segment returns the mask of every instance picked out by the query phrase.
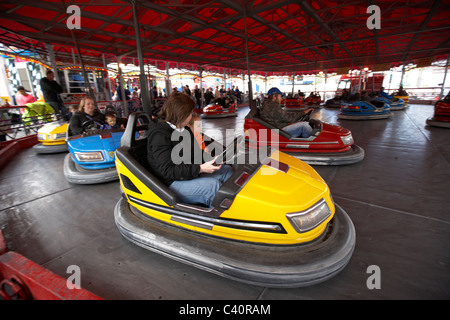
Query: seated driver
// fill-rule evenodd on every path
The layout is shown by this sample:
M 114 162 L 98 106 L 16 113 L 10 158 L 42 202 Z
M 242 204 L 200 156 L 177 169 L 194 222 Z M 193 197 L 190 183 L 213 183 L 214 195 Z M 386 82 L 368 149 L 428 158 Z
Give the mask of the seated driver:
M 390 95 L 383 90 L 386 88 L 382 87 L 380 89 L 379 95 L 388 99 L 391 100 L 394 98 L 393 95 Z
M 221 186 L 233 173 L 233 168 L 225 164 L 217 166 L 213 164 L 215 159 L 207 162 L 197 163 L 194 155 L 202 152 L 193 134 L 186 128 L 190 121 L 196 103 L 188 96 L 181 93 L 172 93 L 165 102 L 159 114 L 159 119 L 149 131 L 147 149 L 147 161 L 152 173 L 156 176 L 175 193 L 182 203 L 201 204 L 210 207 L 217 192 Z M 188 131 L 188 140 L 184 139 L 184 135 L 171 140 L 175 133 L 182 133 Z M 191 161 L 185 161 L 185 152 L 191 150 L 191 155 L 187 157 Z
M 228 108 L 230 107 L 232 103 L 229 97 L 220 97 L 216 99 L 215 98 L 214 103 L 221 105 L 223 107 Z
M 395 94 L 394 92 L 394 95 L 399 96 L 408 96 L 408 93 L 404 90 L 402 85 L 400 85 L 398 90 Z
M 81 134 L 85 132 L 89 129 L 102 129 L 105 124 L 105 117 L 103 113 L 101 113 L 95 105 L 94 99 L 86 96 L 80 102 L 79 106 L 78 111 L 74 113 L 70 119 L 69 125 L 70 129 L 72 135 L 77 135 Z
M 288 133 L 294 138 L 298 137 L 305 138 L 309 137 L 312 131 L 312 128 L 307 121 L 300 121 L 305 114 L 312 110 L 311 108 L 304 111 L 295 111 L 297 112 L 283 110 L 281 106 L 282 98 L 282 92 L 277 88 L 271 88 L 268 92 L 268 97 L 265 101 L 260 112 L 260 118 L 274 126 Z

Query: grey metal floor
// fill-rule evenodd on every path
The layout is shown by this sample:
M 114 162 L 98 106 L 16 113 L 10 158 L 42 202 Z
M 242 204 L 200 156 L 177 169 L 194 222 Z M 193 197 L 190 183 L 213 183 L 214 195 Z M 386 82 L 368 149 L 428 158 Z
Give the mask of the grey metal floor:
M 66 154 L 38 155 L 31 149 L 24 150 L 0 171 L 0 226 L 9 248 L 27 257 L 65 278 L 69 277 L 67 267 L 74 264 L 81 268 L 81 286 L 105 299 L 284 299 L 450 299 L 450 130 L 426 126 L 425 120 L 433 114 L 433 105 L 413 105 L 405 111 L 395 111 L 392 120 L 353 121 L 337 119 L 338 109 L 317 109 L 312 116 L 350 129 L 357 144 L 365 149 L 365 159 L 360 163 L 347 166 L 315 168 L 330 186 L 335 201 L 349 214 L 356 228 L 357 240 L 353 256 L 347 267 L 335 277 L 321 284 L 310 287 L 290 289 L 269 289 L 231 281 L 145 250 L 124 239 L 116 228 L 113 217 L 114 206 L 120 197 L 118 182 L 95 185 L 76 185 L 66 182 L 63 173 L 63 159 Z M 243 132 L 243 122 L 249 108 L 241 108 L 236 118 L 214 119 L 203 120 L 203 130 L 214 138 L 230 135 L 225 129 L 235 129 L 236 134 Z M 371 264 L 380 267 L 381 289 L 369 289 L 366 283 L 371 274 L 366 271 Z

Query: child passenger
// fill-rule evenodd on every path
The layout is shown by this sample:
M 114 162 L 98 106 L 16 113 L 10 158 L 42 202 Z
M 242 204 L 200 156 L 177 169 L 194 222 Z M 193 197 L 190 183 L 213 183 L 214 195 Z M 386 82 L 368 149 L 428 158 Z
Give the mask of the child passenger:
M 120 129 L 118 128 L 124 129 L 123 123 L 122 125 L 117 124 L 116 115 L 113 113 L 106 113 L 105 116 L 105 123 L 106 121 L 105 129 Z

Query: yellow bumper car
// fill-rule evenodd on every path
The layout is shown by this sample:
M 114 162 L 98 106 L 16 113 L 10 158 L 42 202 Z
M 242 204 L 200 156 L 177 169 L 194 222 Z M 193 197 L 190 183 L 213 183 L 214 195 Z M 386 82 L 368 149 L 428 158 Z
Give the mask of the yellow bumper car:
M 341 271 L 349 262 L 355 246 L 355 231 L 352 221 L 343 209 L 334 203 L 328 186 L 310 165 L 268 146 L 256 156 L 250 155 L 251 149 L 247 149 L 241 158 L 229 145 L 224 152 L 233 153 L 232 162 L 234 173 L 222 186 L 217 193 L 210 208 L 180 202 L 170 189 L 156 178 L 146 167 L 148 129 L 154 123 L 146 113 L 131 114 L 120 146 L 116 151 L 116 165 L 123 197 L 119 200 L 115 208 L 115 219 L 117 227 L 124 237 L 136 244 L 150 250 L 210 272 L 238 281 L 266 287 L 298 287 L 311 285 L 327 280 Z
M 39 143 L 32 147 L 38 153 L 56 153 L 67 152 L 68 148 L 65 140 L 68 123 L 67 121 L 59 120 L 44 125 L 37 131 L 37 136 Z

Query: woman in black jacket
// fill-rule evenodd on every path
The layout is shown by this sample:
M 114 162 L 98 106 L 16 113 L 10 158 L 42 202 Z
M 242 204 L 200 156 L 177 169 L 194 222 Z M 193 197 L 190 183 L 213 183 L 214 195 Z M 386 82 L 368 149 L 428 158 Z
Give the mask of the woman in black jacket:
M 179 93 L 173 93 L 164 104 L 159 115 L 159 120 L 150 130 L 148 137 L 147 158 L 151 172 L 156 176 L 174 192 L 182 203 L 203 204 L 210 207 L 213 199 L 219 188 L 233 174 L 233 169 L 227 165 L 214 165 L 214 159 L 204 163 L 203 158 L 201 149 L 190 130 L 186 127 L 191 119 L 195 103 L 186 95 Z
M 89 129 L 102 129 L 105 125 L 105 117 L 98 109 L 95 105 L 94 99 L 90 97 L 84 97 L 80 102 L 78 111 L 73 114 L 70 120 L 69 124 L 71 135 L 76 135 L 81 134 L 85 132 Z

